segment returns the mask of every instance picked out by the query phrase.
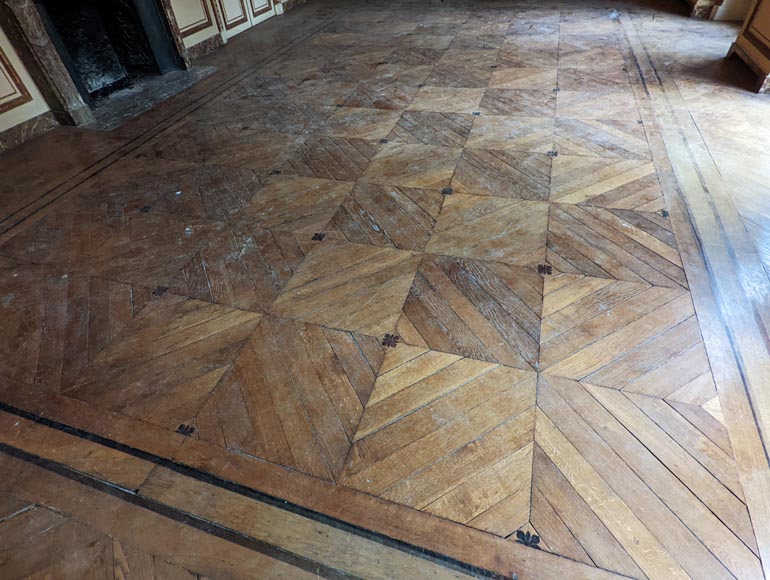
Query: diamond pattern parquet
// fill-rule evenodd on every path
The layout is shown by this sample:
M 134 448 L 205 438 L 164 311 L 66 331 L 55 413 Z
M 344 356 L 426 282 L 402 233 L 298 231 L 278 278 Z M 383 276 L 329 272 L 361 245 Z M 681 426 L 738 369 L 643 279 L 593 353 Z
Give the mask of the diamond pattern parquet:
M 233 363 L 231 372 L 220 382 L 195 419 L 201 438 L 217 442 L 229 448 L 287 466 L 324 479 L 334 480 L 341 468 L 365 405 L 369 397 L 381 359 L 381 348 L 378 339 L 282 319 L 265 318 L 258 325 Z
M 464 526 L 584 563 L 606 578 L 610 572 L 647 580 L 700 579 L 761 580 L 759 550 L 675 232 L 658 173 L 666 152 L 655 148 L 656 125 L 628 58 L 620 23 L 603 9 L 488 6 L 481 3 L 401 14 L 402 4 L 372 3 L 334 18 L 325 28 L 239 78 L 181 120 L 15 229 L 0 243 L 0 395 L 19 385 L 42 396 L 65 397 L 173 432 L 184 423 L 196 445 L 279 466 L 307 478 L 307 494 L 320 479 L 372 496 L 374 521 L 385 500 Z
M 433 349 L 528 369 L 537 362 L 542 290 L 542 279 L 535 271 L 503 264 L 428 255 L 422 262 L 404 306 L 404 321 L 398 326 L 413 329 L 414 334 L 402 331 L 403 338 L 408 342 L 424 343 Z

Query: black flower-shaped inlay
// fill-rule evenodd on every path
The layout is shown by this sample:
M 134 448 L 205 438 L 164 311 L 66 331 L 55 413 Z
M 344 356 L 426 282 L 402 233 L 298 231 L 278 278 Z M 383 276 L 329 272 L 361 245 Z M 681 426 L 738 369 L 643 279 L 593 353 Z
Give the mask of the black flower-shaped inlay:
M 440 193 L 445 196 L 452 195 L 453 193 L 453 189 L 449 187 L 445 187 L 447 188 L 443 188 Z
M 477 111 L 472 113 L 473 116 L 480 116 L 481 114 L 482 113 Z
M 384 139 L 380 139 L 379 142 L 381 144 L 386 144 L 388 143 L 388 139 L 382 138 Z
M 661 216 L 665 218 L 668 218 L 670 215 L 669 211 L 664 209 L 660 211 Z
M 313 234 L 312 239 L 314 241 L 323 241 L 326 236 L 326 234 L 322 232 L 318 232 L 318 233 Z
M 390 334 L 385 334 L 382 340 L 381 345 L 387 347 L 394 348 L 399 344 L 400 338 L 398 335 Z
M 554 150 L 552 150 L 547 152 L 547 156 L 552 157 L 556 157 L 558 156 L 558 152 Z
M 158 286 L 153 290 L 152 295 L 155 296 L 162 296 L 166 293 L 168 292 L 169 288 L 166 286 Z
M 147 206 L 144 206 L 138 210 L 142 213 L 149 213 L 153 209 L 151 205 L 145 205 Z
M 553 273 L 552 266 L 547 264 L 538 264 L 537 269 L 538 273 L 542 275 L 550 275 Z
M 529 531 L 525 532 L 519 529 L 516 533 L 516 542 L 533 548 L 540 549 L 539 542 L 540 544 L 540 537 L 535 534 L 531 534 Z
M 274 175 L 279 175 L 283 172 L 280 171 L 282 170 L 274 169 L 269 172 L 269 175 L 276 176 Z
M 185 436 L 190 436 L 195 432 L 195 428 L 193 426 L 185 424 L 180 424 L 177 429 L 177 432 Z

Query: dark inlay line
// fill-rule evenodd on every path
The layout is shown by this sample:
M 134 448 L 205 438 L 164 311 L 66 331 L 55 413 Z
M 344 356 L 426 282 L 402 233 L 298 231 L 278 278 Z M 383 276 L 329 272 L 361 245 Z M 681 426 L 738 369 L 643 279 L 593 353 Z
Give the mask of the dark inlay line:
M 230 481 L 202 470 L 133 447 L 88 431 L 68 425 L 16 407 L 0 401 L 0 410 L 48 427 L 153 463 L 199 481 L 290 512 L 334 528 L 349 532 L 364 538 L 446 567 L 483 578 L 490 578 L 496 580 L 506 580 L 506 577 L 486 569 L 464 562 L 443 554 L 404 542 L 381 533 L 364 528 L 235 482 Z M 103 484 L 113 488 L 111 484 Z
M 289 551 L 274 545 L 171 507 L 155 500 L 98 479 L 92 476 L 72 469 L 67 466 L 0 442 L 0 452 L 34 465 L 126 502 L 221 539 L 267 556 L 328 579 L 335 580 L 360 579 L 358 577 Z

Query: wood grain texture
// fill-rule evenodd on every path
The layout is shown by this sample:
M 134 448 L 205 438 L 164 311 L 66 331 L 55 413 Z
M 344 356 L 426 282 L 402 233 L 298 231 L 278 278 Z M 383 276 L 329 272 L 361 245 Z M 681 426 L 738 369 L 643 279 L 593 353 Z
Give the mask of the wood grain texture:
M 545 456 L 539 460 L 553 477 L 559 471 L 559 485 L 569 491 L 568 483 L 584 504 L 613 536 L 648 578 L 698 577 L 704 574 L 715 574 L 719 577 L 761 578 L 761 571 L 752 538 L 745 535 L 748 522 L 744 504 L 728 490 L 734 463 L 722 454 L 727 469 L 724 483 L 702 466 L 689 452 L 648 417 L 634 402 L 645 397 L 626 396 L 617 390 L 591 386 L 549 376 L 539 382 L 535 442 Z M 729 512 L 728 520 L 721 519 L 705 505 L 712 501 L 701 495 L 701 485 L 707 485 L 714 495 L 712 509 L 717 505 Z M 533 484 L 536 488 L 554 486 L 543 479 L 536 466 Z M 693 426 L 688 425 L 689 437 L 706 437 Z M 582 536 L 580 528 L 571 529 L 577 539 Z M 690 465 L 690 472 L 684 475 L 683 465 Z M 617 525 L 620 517 L 627 523 L 621 527 Z M 633 436 L 654 447 L 648 448 Z M 557 492 L 544 492 L 546 498 Z
M 523 151 L 546 153 L 553 149 L 553 119 L 538 117 L 490 116 L 484 115 L 476 118 L 466 146 L 472 148 Z
M 572 155 L 561 155 L 552 162 L 550 201 L 647 212 L 660 212 L 666 209 L 661 186 L 654 165 L 645 159 L 605 158 Z
M 357 138 L 329 137 L 318 137 L 309 139 L 300 145 L 287 161 L 281 166 L 281 170 L 289 174 L 293 173 L 302 176 L 345 181 L 353 181 L 361 176 L 378 150 L 376 143 Z
M 521 151 L 516 151 L 468 148 L 464 150 L 455 170 L 451 184 L 453 189 L 460 193 L 494 196 L 504 198 L 523 199 L 533 201 L 544 201 L 548 199 L 551 168 L 551 158 L 546 155 Z
M 124 131 L 141 139 L 81 176 L 84 182 L 1 238 L 0 314 L 11 333 L 0 333 L 0 397 L 5 402 L 165 457 L 402 541 L 512 574 L 546 580 L 583 579 L 760 578 L 770 483 L 760 432 L 765 368 L 762 250 L 752 250 L 765 228 L 762 163 L 756 163 L 764 118 L 761 107 L 715 81 L 717 30 L 682 30 L 677 16 L 639 6 L 610 19 L 606 7 L 469 3 L 448 8 L 368 2 L 343 11 L 333 4 L 308 6 L 275 29 L 291 45 L 256 64 L 257 34 L 209 56 L 220 70 L 206 89 L 181 96 L 154 113 Z M 249 502 L 216 496 L 169 473 L 157 473 L 144 491 L 182 508 L 194 506 L 212 522 L 238 522 L 251 533 L 273 525 Z M 0 420 L 0 435 L 37 454 L 58 454 L 86 472 L 117 473 L 126 489 L 138 489 L 146 474 L 59 440 Z M 148 529 L 157 543 L 187 555 L 183 541 Z M 298 20 L 316 22 L 317 31 L 298 43 Z M 538 535 L 540 550 L 522 544 L 516 531 Z M 258 568 L 226 549 L 248 577 Z M 388 576 L 390 570 L 376 564 L 359 576 Z M 83 509 L 85 494 L 67 498 L 70 509 Z M 189 438 L 173 431 L 183 423 L 194 428 Z M 347 543 L 336 552 L 343 562 L 352 552 Z M 209 545 L 208 561 L 225 558 Z M 299 544 L 316 546 L 298 531 Z
M 448 147 L 464 147 L 471 129 L 473 116 L 467 114 L 453 113 L 444 113 L 425 111 L 405 111 L 401 117 L 387 139 L 412 144 L 437 145 Z
M 530 480 L 535 374 L 414 347 L 400 346 L 386 354 L 383 369 L 368 404 L 342 477 L 345 484 L 450 519 L 506 535 L 526 521 Z M 449 416 L 444 412 L 450 409 L 456 409 Z
M 535 271 L 496 263 L 427 255 L 422 262 L 404 306 L 404 319 L 398 326 L 408 325 L 415 332 L 414 340 L 435 350 L 454 353 L 468 357 L 528 369 L 536 363 L 539 340 L 539 314 L 541 305 L 542 279 Z M 410 342 L 411 336 L 405 333 L 404 340 Z
M 321 179 L 310 177 L 281 176 L 268 184 L 238 215 L 238 221 L 279 231 L 295 232 L 307 236 L 324 229 L 352 189 L 352 183 L 330 179 Z
M 493 89 L 512 89 L 535 90 L 551 90 L 557 87 L 557 67 L 550 68 L 533 66 L 527 66 L 525 67 L 515 67 L 495 70 L 490 80 L 489 87 Z
M 344 202 L 330 223 L 330 227 L 342 233 L 345 238 L 352 242 L 391 246 L 399 249 L 412 250 L 423 250 L 430 237 L 443 202 L 443 196 L 438 192 L 433 190 L 401 187 L 392 187 L 374 184 L 358 183 L 354 188 L 352 196 Z
M 688 287 L 675 241 L 666 220 L 659 226 L 656 219 L 646 219 L 644 214 L 626 210 L 611 210 L 600 208 L 575 206 L 566 204 L 551 204 L 548 228 L 548 262 L 562 272 L 620 279 L 671 287 Z
M 333 481 L 339 472 L 371 390 L 382 356 L 378 339 L 275 318 L 265 318 L 256 328 L 233 363 L 232 369 L 217 387 L 195 418 L 200 437 L 232 449 Z
M 119 339 L 113 341 L 94 358 L 88 367 L 65 392 L 68 396 L 175 430 L 178 425 L 189 422 L 228 370 L 260 319 L 258 314 L 171 296 L 149 303 L 125 330 Z
M 280 316 L 376 336 L 391 332 L 395 327 L 402 305 L 416 272 L 420 257 L 411 252 L 381 247 L 329 240 L 324 242 L 314 251 L 310 253 L 273 304 L 271 312 Z
M 643 125 L 629 122 L 570 119 L 558 118 L 555 124 L 555 130 L 554 149 L 560 154 L 586 156 L 617 157 L 632 159 L 652 159 Z
M 485 92 L 479 107 L 480 112 L 485 114 L 506 115 L 518 115 L 542 117 L 554 116 L 556 107 L 556 94 L 551 90 L 528 90 L 493 88 L 489 88 Z
M 545 279 L 540 366 L 552 374 L 586 381 L 593 384 L 701 406 L 717 395 L 690 297 L 682 290 L 651 287 L 645 284 L 564 274 Z
M 578 90 L 569 91 L 565 90 L 559 92 L 557 97 L 556 112 L 557 116 L 578 119 L 588 119 L 615 120 L 633 123 L 639 120 L 639 113 L 637 104 L 633 94 L 630 90 L 623 91 L 603 90 L 584 91 Z
M 449 197 L 445 202 L 432 236 L 426 250 L 433 253 L 507 263 L 516 266 L 532 266 L 545 260 L 545 245 L 548 210 L 548 203 L 533 201 L 513 200 L 490 196 L 466 195 L 455 194 Z
M 361 177 L 362 181 L 382 184 L 440 190 L 449 185 L 459 156 L 462 150 L 458 147 L 443 147 L 415 144 L 389 143 L 382 146 L 382 150 L 378 153 Z

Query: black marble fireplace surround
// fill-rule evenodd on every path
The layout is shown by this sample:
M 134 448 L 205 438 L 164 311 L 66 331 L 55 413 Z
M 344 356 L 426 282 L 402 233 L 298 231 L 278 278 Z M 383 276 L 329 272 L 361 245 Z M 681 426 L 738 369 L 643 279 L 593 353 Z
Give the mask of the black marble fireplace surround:
M 92 107 L 103 97 L 115 90 L 126 87 L 142 77 L 161 74 L 182 68 L 182 62 L 172 38 L 165 18 L 157 0 L 36 0 L 41 16 L 56 47 L 75 84 L 86 102 Z

